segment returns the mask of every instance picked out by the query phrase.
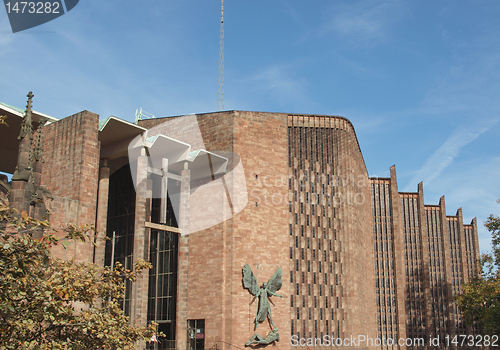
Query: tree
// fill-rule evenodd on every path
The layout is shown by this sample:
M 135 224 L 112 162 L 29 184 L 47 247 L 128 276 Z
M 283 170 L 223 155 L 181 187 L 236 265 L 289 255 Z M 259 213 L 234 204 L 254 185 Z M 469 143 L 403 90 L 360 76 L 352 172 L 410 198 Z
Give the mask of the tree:
M 124 294 L 125 280 L 134 281 L 141 271 L 151 266 L 142 260 L 135 265 L 134 271 L 125 270 L 118 262 L 114 268 L 106 267 L 102 268 L 92 263 L 79 263 L 52 258 L 50 252 L 51 247 L 58 244 L 66 245 L 75 240 L 88 240 L 93 228 L 88 226 L 81 227 L 69 226 L 64 229 L 64 239 L 58 239 L 47 221 L 41 221 L 30 218 L 24 211 L 20 217 L 16 217 L 12 208 L 0 207 L 0 349 L 132 349 L 140 339 L 146 341 L 151 338 L 155 330 L 154 325 L 139 327 L 131 324 L 119 306 L 119 300 Z M 43 237 L 35 240 L 34 235 Z
M 464 313 L 466 320 L 469 324 L 476 323 L 482 335 L 500 335 L 500 218 L 492 214 L 487 219 L 485 226 L 492 235 L 492 253 L 482 255 L 480 259 L 480 264 L 482 272 L 477 274 L 470 282 L 464 285 L 463 289 L 463 293 L 456 298 L 457 305 Z

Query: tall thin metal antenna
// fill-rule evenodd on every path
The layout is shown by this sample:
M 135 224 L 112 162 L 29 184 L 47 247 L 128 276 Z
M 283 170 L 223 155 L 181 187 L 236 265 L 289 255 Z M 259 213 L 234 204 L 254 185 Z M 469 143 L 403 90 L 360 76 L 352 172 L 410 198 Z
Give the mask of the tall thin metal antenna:
M 217 108 L 219 111 L 224 109 L 224 0 L 221 0 L 221 19 L 220 36 L 219 59 L 219 70 L 218 85 Z

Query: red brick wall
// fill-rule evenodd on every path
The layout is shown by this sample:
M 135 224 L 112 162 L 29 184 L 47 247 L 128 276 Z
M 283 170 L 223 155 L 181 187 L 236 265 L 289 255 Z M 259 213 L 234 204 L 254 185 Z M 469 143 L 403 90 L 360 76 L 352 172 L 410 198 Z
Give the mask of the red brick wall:
M 220 348 L 226 348 L 222 341 L 230 342 L 232 317 L 231 296 L 231 286 L 227 279 L 231 277 L 231 271 L 227 266 L 231 266 L 232 251 L 231 246 L 233 227 L 232 219 L 219 224 L 191 234 L 183 241 L 188 241 L 188 253 L 181 251 L 179 255 L 180 262 L 188 260 L 187 270 L 184 266 L 179 267 L 178 274 L 179 281 L 184 281 L 187 276 L 187 304 L 182 295 L 178 295 L 179 300 L 178 307 L 183 308 L 187 305 L 187 319 L 205 319 L 205 347 L 210 349 L 217 341 Z M 149 129 L 155 127 L 154 134 L 162 133 L 188 143 L 192 146 L 192 150 L 203 148 L 213 151 L 233 151 L 233 112 L 220 113 L 174 118 L 163 118 L 140 121 L 139 125 Z M 177 339 L 185 339 L 186 329 L 186 321 L 181 318 L 177 317 Z M 219 193 L 210 192 L 225 198 L 225 191 L 221 187 Z M 183 294 L 185 286 L 179 286 L 178 293 Z M 198 130 L 203 134 L 203 139 L 196 137 Z M 224 208 L 215 208 L 210 208 L 220 213 Z M 200 207 L 196 203 L 192 203 L 192 207 Z M 204 202 L 211 203 L 209 197 Z M 177 346 L 183 349 L 183 343 Z M 221 203 L 220 199 L 214 203 Z M 150 131 L 149 136 L 154 135 Z
M 287 162 L 288 158 L 287 143 L 287 122 L 286 115 L 271 113 L 245 112 L 235 112 L 234 152 L 240 155 L 245 171 L 249 202 L 244 210 L 234 217 L 234 226 L 232 251 L 231 284 L 233 319 L 231 338 L 233 344 L 240 347 L 256 332 L 265 337 L 271 330 L 267 321 L 263 322 L 255 332 L 253 327 L 256 310 L 256 300 L 250 305 L 253 298 L 248 291 L 242 287 L 242 267 L 247 263 L 256 274 L 256 265 L 259 264 L 258 280 L 260 284 L 268 280 L 279 266 L 283 269 L 283 287 L 277 293 L 284 296 L 283 298 L 271 297 L 272 302 L 271 307 L 274 323 L 278 327 L 281 340 L 274 349 L 290 349 L 290 298 L 289 268 L 288 204 L 286 200 L 288 191 L 286 186 L 272 182 L 266 184 L 261 181 L 265 178 L 274 179 L 288 176 Z
M 95 224 L 97 196 L 99 161 L 99 152 L 98 131 L 99 115 L 86 111 L 75 114 L 44 127 L 44 151 L 43 156 L 44 160 L 42 174 L 42 183 L 48 187 L 54 197 L 53 203 L 49 206 L 51 213 L 51 223 L 55 228 L 63 227 L 68 224 Z M 73 243 L 67 251 L 57 246 L 54 251 L 54 255 L 61 258 L 92 261 L 93 257 L 93 245 L 89 243 Z
M 320 338 L 325 335 L 340 337 L 375 336 L 373 260 L 372 250 L 373 244 L 371 232 L 369 183 L 366 168 L 352 124 L 346 118 L 333 116 L 289 115 L 288 120 L 291 151 L 290 173 L 291 181 L 291 201 L 289 223 L 292 227 L 290 246 L 293 265 L 291 271 L 294 277 L 291 294 L 295 297 L 291 310 L 295 335 L 301 338 Z
M 230 335 L 232 316 L 232 305 L 230 275 L 230 270 L 232 254 L 232 241 L 234 229 L 234 224 L 232 220 L 228 220 L 217 225 L 189 235 L 188 300 L 188 319 L 205 319 L 205 347 L 209 348 L 217 342 L 223 341 L 231 343 Z M 198 115 L 197 119 L 206 149 L 212 151 L 232 151 L 234 146 L 232 141 L 234 128 L 234 116 L 232 112 L 227 113 Z M 219 348 L 228 348 L 222 343 L 218 343 Z M 226 195 L 221 187 L 220 192 L 221 197 Z M 223 211 L 223 206 L 219 210 Z
M 231 111 L 197 115 L 197 119 L 205 147 L 209 151 L 229 151 L 239 155 L 244 169 L 248 198 L 248 202 L 244 210 L 225 222 L 189 235 L 188 294 L 188 319 L 205 319 L 206 324 L 205 345 L 208 349 L 218 343 L 220 348 L 244 347 L 245 342 L 256 332 L 265 337 L 271 329 L 266 321 L 255 332 L 254 324 L 257 302 L 242 285 L 242 267 L 248 263 L 254 272 L 259 263 L 259 283 L 266 282 L 280 265 L 283 270 L 283 287 L 279 292 L 284 298 L 272 297 L 272 311 L 274 322 L 279 329 L 281 342 L 276 344 L 276 349 L 290 349 L 290 322 L 292 318 L 290 306 L 290 271 L 293 267 L 289 255 L 290 243 L 288 209 L 288 114 Z M 345 118 L 331 117 L 320 117 L 328 119 L 329 127 L 335 128 L 337 153 L 336 167 L 348 186 L 337 190 L 364 194 L 365 202 L 353 205 L 345 202 L 339 206 L 334 224 L 343 243 L 343 297 L 341 305 L 345 313 L 342 328 L 346 335 L 366 334 L 375 337 L 374 286 L 369 184 L 366 169 L 352 125 Z M 178 139 L 189 142 L 189 132 L 179 117 L 174 123 Z M 166 119 L 141 121 L 142 126 L 151 127 L 164 123 Z M 227 196 L 222 187 L 219 196 Z M 195 142 L 193 149 L 200 147 L 199 142 Z M 355 183 L 349 180 L 354 175 Z
M 347 185 L 337 189 L 344 193 L 344 200 L 340 210 L 339 226 L 341 239 L 346 243 L 343 254 L 345 258 L 345 273 L 343 283 L 344 290 L 345 328 L 344 335 L 349 336 L 367 335 L 372 338 L 376 338 L 375 299 L 375 293 L 373 271 L 373 241 L 371 217 L 371 197 L 369 180 L 365 165 L 352 124 L 347 120 L 339 123 L 345 131 L 340 133 L 339 146 L 338 175 L 344 179 L 354 178 L 355 181 L 347 181 Z M 366 348 L 366 343 L 361 345 Z M 351 197 L 354 193 L 355 197 Z
M 255 190 L 282 198 L 286 198 L 287 190 L 285 186 L 263 189 L 262 183 L 255 179 L 255 174 L 262 178 L 269 175 L 274 178 L 287 175 L 286 116 L 275 114 L 231 111 L 197 116 L 206 149 L 212 151 L 233 151 L 239 155 L 244 169 L 249 201 L 245 209 L 226 222 L 189 235 L 189 254 L 188 319 L 205 319 L 206 325 L 205 347 L 209 348 L 217 342 L 220 348 L 227 349 L 232 348 L 226 342 L 242 348 L 254 333 L 254 320 L 257 305 L 250 294 L 242 285 L 242 267 L 248 263 L 256 273 L 256 264 L 259 264 L 259 283 L 266 282 L 280 265 L 284 272 L 284 287 L 277 293 L 284 295 L 284 299 L 273 297 L 272 311 L 274 322 L 280 330 L 281 340 L 276 349 L 289 349 L 290 322 L 288 270 L 289 272 L 287 217 L 285 202 L 275 205 L 261 201 L 255 206 L 256 198 L 251 199 L 250 193 Z M 259 326 L 257 332 L 265 337 L 270 330 L 267 322 Z M 226 196 L 225 192 L 221 189 L 220 196 Z

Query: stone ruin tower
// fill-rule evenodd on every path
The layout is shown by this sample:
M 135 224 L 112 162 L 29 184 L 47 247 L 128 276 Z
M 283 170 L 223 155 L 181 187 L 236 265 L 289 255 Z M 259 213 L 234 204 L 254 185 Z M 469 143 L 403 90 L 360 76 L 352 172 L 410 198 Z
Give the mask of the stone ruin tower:
M 13 175 L 9 197 L 9 206 L 18 210 L 20 215 L 24 210 L 29 216 L 40 220 L 48 217 L 48 213 L 44 200 L 50 196 L 48 189 L 41 184 L 43 156 L 43 124 L 41 123 L 35 128 L 33 124 L 32 111 L 32 100 L 34 96 L 31 90 L 27 96 L 28 98 L 25 115 L 18 138 L 20 140 L 17 165 Z

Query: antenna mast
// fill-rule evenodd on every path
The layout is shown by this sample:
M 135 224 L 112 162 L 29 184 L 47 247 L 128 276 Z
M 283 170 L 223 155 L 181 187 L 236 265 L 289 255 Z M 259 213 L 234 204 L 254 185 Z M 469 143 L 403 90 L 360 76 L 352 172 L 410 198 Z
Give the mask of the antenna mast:
M 219 68 L 218 87 L 217 106 L 217 110 L 219 111 L 224 109 L 224 0 L 221 0 L 221 19 L 220 36 L 219 59 Z

